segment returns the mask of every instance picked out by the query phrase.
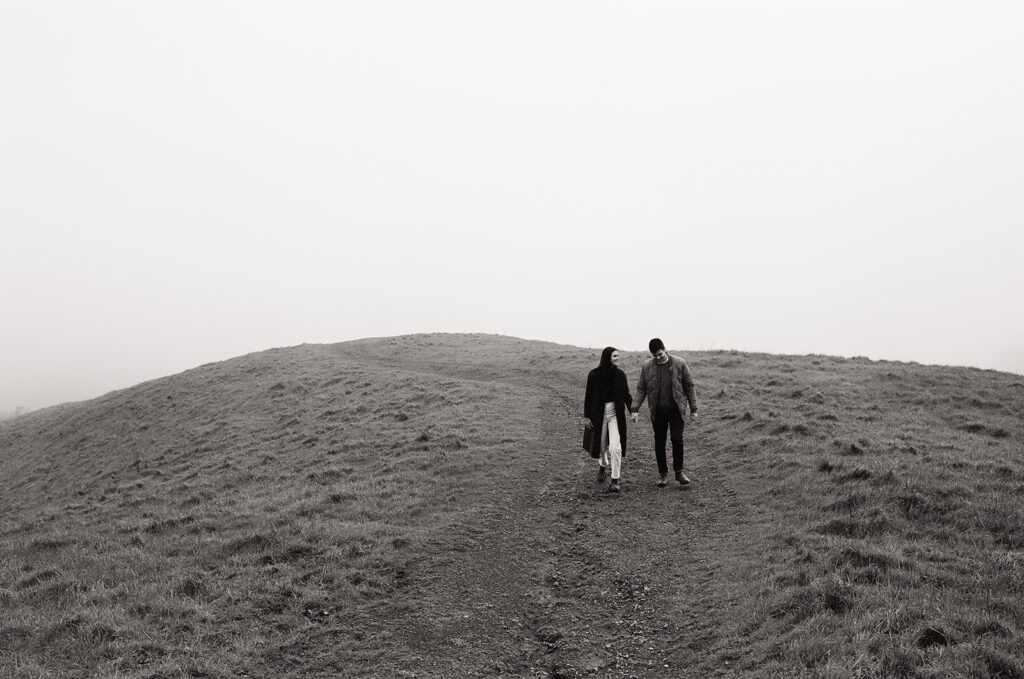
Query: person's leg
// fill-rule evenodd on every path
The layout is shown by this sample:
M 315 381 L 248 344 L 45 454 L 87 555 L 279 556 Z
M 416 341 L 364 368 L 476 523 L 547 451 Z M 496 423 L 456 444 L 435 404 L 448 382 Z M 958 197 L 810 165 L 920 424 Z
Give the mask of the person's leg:
M 667 475 L 666 443 L 668 424 L 668 420 L 659 412 L 655 411 L 652 420 L 652 425 L 654 433 L 654 441 L 656 458 L 659 474 L 663 476 Z
M 600 455 L 598 459 L 599 467 L 597 482 L 604 482 L 610 464 L 608 448 L 608 434 L 607 417 L 605 417 L 601 427 L 600 436 Z
M 620 479 L 621 470 L 622 450 L 616 416 L 614 407 L 614 403 L 607 403 L 605 410 L 605 414 L 604 429 L 606 430 L 608 439 L 608 455 L 610 464 L 612 481 L 616 482 Z
M 688 485 L 690 481 L 683 472 L 684 456 L 684 448 L 683 439 L 684 421 L 680 412 L 677 408 L 669 422 L 673 456 L 673 468 L 676 480 L 683 485 Z
M 684 422 L 677 408 L 668 422 L 669 426 L 673 457 L 673 470 L 679 473 L 683 468 L 683 461 L 684 455 L 683 436 Z

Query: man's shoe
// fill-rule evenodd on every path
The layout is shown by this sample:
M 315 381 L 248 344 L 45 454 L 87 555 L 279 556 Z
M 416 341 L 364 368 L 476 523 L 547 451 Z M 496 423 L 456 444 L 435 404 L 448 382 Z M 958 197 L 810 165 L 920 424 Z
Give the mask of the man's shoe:
M 660 489 L 666 487 L 667 483 L 667 475 L 661 475 L 660 479 L 657 485 Z
M 620 487 L 618 479 L 613 479 L 608 489 L 609 492 L 618 493 L 620 492 Z
M 600 465 L 597 480 L 597 482 L 602 483 L 605 481 L 606 476 L 607 472 L 607 468 Z
M 691 482 L 689 478 L 681 471 L 677 471 L 675 474 L 675 479 L 683 486 L 689 485 Z

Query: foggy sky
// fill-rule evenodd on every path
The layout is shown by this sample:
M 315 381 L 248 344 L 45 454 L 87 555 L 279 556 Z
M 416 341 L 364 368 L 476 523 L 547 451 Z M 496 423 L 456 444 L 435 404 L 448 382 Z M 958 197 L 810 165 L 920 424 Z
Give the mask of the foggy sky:
M 0 298 L 0 411 L 83 399 L 206 363 L 272 347 L 418 332 L 492 332 L 585 346 L 642 349 L 654 334 L 677 350 L 733 349 L 868 357 L 1024 371 L 1024 219 L 1024 43 L 1019 36 L 1024 10 L 1017 2 L 454 2 L 32 2 L 0 2 L 0 222 L 3 234 Z

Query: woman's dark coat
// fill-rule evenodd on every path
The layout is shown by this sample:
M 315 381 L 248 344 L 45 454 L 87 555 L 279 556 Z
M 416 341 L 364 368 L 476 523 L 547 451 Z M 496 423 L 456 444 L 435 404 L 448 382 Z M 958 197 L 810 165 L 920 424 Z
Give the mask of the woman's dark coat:
M 619 367 L 614 367 L 611 383 L 604 379 L 600 368 L 595 368 L 588 374 L 584 405 L 584 416 L 591 420 L 594 432 L 593 445 L 600 453 L 601 435 L 604 418 L 605 403 L 613 400 L 623 457 L 626 455 L 627 443 L 626 410 L 631 406 L 633 399 L 629 389 L 625 373 Z

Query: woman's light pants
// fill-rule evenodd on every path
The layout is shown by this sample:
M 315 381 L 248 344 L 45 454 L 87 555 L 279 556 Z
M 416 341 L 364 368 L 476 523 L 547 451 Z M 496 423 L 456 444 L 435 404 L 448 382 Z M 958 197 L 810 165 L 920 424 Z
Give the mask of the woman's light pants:
M 601 454 L 599 460 L 601 467 L 611 467 L 611 479 L 619 480 L 621 472 L 622 450 L 615 411 L 614 402 L 605 403 L 604 419 L 601 434 Z

